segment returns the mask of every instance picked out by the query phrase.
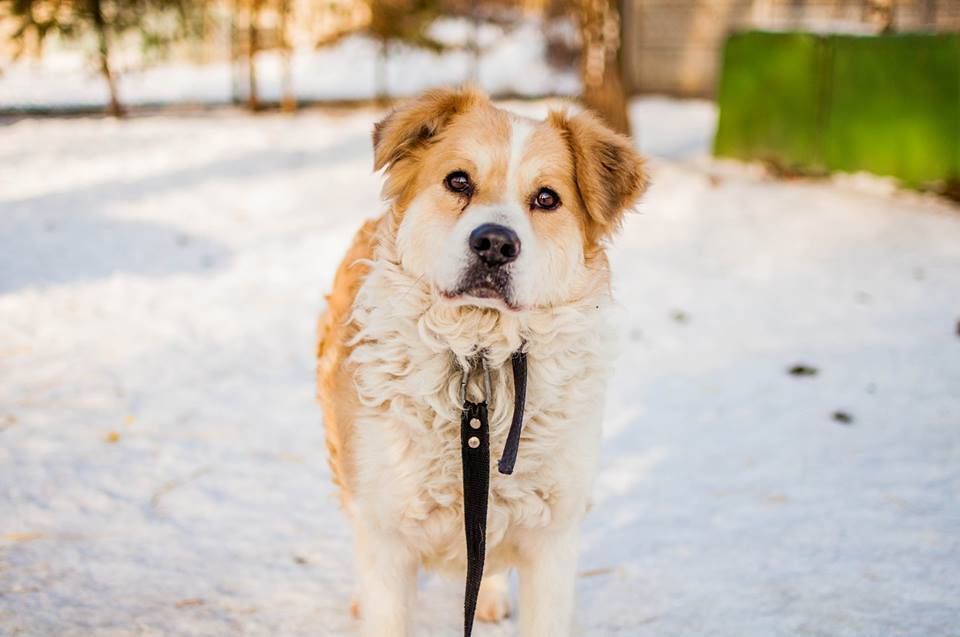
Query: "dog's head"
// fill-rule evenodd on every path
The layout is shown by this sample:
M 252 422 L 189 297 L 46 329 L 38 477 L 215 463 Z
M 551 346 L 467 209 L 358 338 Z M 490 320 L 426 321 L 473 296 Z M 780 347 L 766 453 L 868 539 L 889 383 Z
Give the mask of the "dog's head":
M 624 211 L 633 204 L 646 186 L 643 163 L 628 139 L 611 131 L 587 111 L 573 116 L 552 112 L 546 121 L 527 120 L 494 107 L 483 94 L 471 89 L 438 89 L 400 107 L 376 125 L 374 135 L 375 169 L 385 169 L 384 197 L 391 202 L 397 223 L 396 248 L 403 268 L 431 284 L 441 296 L 453 303 L 516 310 L 560 303 L 575 296 L 602 249 L 603 242 L 619 225 Z

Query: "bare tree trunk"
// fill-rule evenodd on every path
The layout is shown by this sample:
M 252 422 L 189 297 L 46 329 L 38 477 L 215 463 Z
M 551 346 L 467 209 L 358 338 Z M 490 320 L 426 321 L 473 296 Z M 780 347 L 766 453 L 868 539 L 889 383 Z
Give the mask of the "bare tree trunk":
M 582 100 L 587 107 L 595 111 L 612 129 L 630 136 L 630 126 L 627 110 L 627 103 L 620 63 L 620 22 L 617 0 L 577 0 L 579 23 L 583 48 L 581 54 L 581 74 L 583 85 Z
M 385 104 L 388 100 L 388 78 L 389 42 L 387 38 L 382 38 L 380 42 L 380 48 L 378 57 L 375 66 L 375 90 L 376 96 L 375 98 L 378 103 Z
M 263 0 L 251 0 L 248 18 L 248 56 L 247 61 L 248 69 L 248 108 L 252 111 L 257 111 L 260 107 L 258 95 L 256 60 L 256 56 L 259 48 L 258 35 L 259 16 Z
M 280 0 L 278 9 L 279 13 L 279 28 L 281 43 L 282 67 L 281 110 L 285 112 L 292 112 L 296 110 L 297 103 L 293 88 L 292 67 L 292 47 L 290 42 L 289 33 L 291 0 Z
M 100 0 L 89 0 L 89 6 L 98 42 L 98 59 L 100 72 L 108 85 L 109 97 L 108 113 L 115 117 L 121 117 L 124 113 L 119 99 L 116 79 L 111 69 L 109 44 L 106 21 L 104 17 Z
M 242 0 L 232 0 L 229 15 L 231 94 L 231 100 L 234 105 L 240 105 L 242 98 L 242 66 L 243 50 L 240 25 L 237 20 L 242 8 Z
M 480 53 L 479 34 L 481 23 L 477 4 L 472 5 L 470 18 L 471 26 L 467 46 L 470 57 L 470 61 L 469 82 L 479 84 Z

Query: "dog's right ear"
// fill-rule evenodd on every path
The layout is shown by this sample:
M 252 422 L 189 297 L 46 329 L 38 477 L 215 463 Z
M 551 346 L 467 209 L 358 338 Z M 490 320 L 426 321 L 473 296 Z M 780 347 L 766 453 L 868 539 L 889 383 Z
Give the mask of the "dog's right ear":
M 373 135 L 374 157 L 374 169 L 379 170 L 389 167 L 413 154 L 419 149 L 424 147 L 457 115 L 464 112 L 477 103 L 487 99 L 484 95 L 475 89 L 468 87 L 459 89 L 449 88 L 438 88 L 426 92 L 416 99 L 402 104 L 374 126 Z

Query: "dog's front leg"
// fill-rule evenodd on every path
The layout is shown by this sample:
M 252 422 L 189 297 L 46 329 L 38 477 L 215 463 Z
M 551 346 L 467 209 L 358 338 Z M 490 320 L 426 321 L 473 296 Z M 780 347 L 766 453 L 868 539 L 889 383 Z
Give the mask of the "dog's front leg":
M 356 558 L 357 580 L 359 590 L 361 634 L 365 637 L 407 637 L 411 631 L 411 610 L 415 597 L 417 564 L 409 548 L 394 536 L 365 528 L 356 523 Z
M 519 597 L 520 637 L 568 637 L 571 633 L 574 599 L 575 578 L 579 539 L 579 526 L 573 523 L 569 528 L 549 532 L 537 538 L 527 549 L 519 568 Z

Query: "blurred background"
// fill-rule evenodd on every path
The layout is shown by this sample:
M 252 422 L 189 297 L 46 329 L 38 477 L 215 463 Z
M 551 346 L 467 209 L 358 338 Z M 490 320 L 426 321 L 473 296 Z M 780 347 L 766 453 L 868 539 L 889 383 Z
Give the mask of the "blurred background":
M 11 114 L 123 114 L 127 109 L 190 108 L 242 105 L 254 112 L 279 109 L 287 113 L 311 105 L 386 103 L 441 84 L 476 83 L 499 98 L 577 97 L 618 129 L 629 134 L 628 97 L 641 94 L 716 98 L 723 113 L 713 150 L 719 155 L 763 160 L 780 169 L 810 173 L 865 170 L 898 178 L 908 186 L 930 188 L 957 197 L 960 164 L 957 69 L 960 4 L 955 0 L 637 0 L 609 1 L 549 0 L 464 2 L 460 0 L 250 0 L 246 1 L 148 0 L 124 1 L 4 0 L 0 6 L 0 112 Z
M 396 102 L 432 86 L 477 83 L 508 109 L 537 118 L 556 108 L 592 108 L 647 155 L 653 185 L 610 248 L 620 346 L 606 407 L 602 461 L 584 531 L 578 584 L 577 635 L 693 635 L 952 636 L 960 634 L 960 33 L 960 0 L 233 0 L 0 0 L 0 635 L 351 635 L 351 537 L 325 465 L 321 416 L 314 400 L 315 323 L 339 261 L 362 220 L 381 213 L 380 177 L 372 173 L 371 127 Z M 418 635 L 455 635 L 461 619 L 462 583 L 423 577 L 416 618 Z M 515 617 L 474 634 L 499 637 L 516 634 Z

